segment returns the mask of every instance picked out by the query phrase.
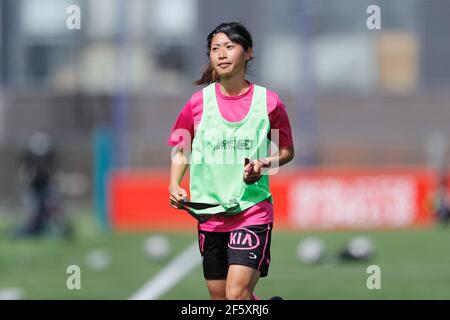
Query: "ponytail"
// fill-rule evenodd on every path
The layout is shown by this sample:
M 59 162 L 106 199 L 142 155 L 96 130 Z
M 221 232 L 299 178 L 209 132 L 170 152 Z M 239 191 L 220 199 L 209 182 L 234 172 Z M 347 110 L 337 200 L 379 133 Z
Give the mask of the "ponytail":
M 199 85 L 208 84 L 219 81 L 219 77 L 214 69 L 209 62 L 203 69 L 202 75 L 201 78 L 193 82 L 194 85 Z

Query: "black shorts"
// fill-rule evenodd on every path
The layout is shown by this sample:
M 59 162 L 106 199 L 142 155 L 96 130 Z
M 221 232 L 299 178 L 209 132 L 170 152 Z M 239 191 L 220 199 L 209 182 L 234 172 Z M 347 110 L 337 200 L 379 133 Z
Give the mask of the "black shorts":
M 260 277 L 267 277 L 270 261 L 270 250 L 272 223 L 269 224 L 248 226 L 228 232 L 210 232 L 199 230 L 198 237 L 200 252 L 202 257 L 204 276 L 206 280 L 222 279 L 226 279 L 229 265 L 234 264 L 245 265 L 260 271 L 261 273 Z

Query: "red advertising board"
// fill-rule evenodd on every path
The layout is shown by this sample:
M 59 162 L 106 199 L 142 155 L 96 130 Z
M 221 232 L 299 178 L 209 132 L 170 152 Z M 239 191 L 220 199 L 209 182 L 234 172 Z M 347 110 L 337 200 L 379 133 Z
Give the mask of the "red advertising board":
M 431 172 L 420 168 L 385 168 L 343 169 L 321 168 L 322 169 L 287 171 L 270 177 L 270 186 L 274 201 L 275 223 L 279 228 L 306 230 L 369 229 L 403 228 L 429 225 L 433 220 L 429 202 L 435 183 L 435 178 Z M 182 210 L 170 208 L 168 190 L 169 172 L 146 170 L 113 171 L 109 180 L 109 203 L 110 221 L 113 229 L 120 231 L 159 230 L 182 230 L 196 228 L 196 221 Z M 188 191 L 189 180 L 187 173 L 182 185 Z

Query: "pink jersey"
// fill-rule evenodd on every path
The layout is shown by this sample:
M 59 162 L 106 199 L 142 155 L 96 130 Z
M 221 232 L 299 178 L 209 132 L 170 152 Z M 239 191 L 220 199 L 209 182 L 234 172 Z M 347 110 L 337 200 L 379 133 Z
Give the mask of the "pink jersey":
M 227 232 L 244 226 L 265 224 L 273 222 L 273 205 L 267 200 L 265 200 L 240 213 L 232 216 L 215 216 L 211 218 L 206 222 L 199 225 L 199 229 L 204 231 Z M 177 146 L 182 148 L 192 143 L 196 129 L 201 120 L 203 108 L 203 98 L 202 89 L 193 94 L 189 101 L 184 106 L 174 124 L 168 142 L 169 145 L 173 147 Z M 279 129 L 279 148 L 287 148 L 293 145 L 292 133 L 286 109 L 283 103 L 275 92 L 267 90 L 267 105 L 270 124 L 271 129 Z M 220 84 L 216 82 L 216 94 L 220 112 L 223 117 L 228 121 L 235 122 L 242 120 L 246 115 L 250 107 L 252 99 L 254 85 L 250 83 L 249 89 L 244 93 L 238 96 L 226 96 L 221 93 L 220 88 Z M 184 141 L 176 135 L 173 134 L 176 129 L 184 129 L 189 131 L 191 136 L 191 141 Z

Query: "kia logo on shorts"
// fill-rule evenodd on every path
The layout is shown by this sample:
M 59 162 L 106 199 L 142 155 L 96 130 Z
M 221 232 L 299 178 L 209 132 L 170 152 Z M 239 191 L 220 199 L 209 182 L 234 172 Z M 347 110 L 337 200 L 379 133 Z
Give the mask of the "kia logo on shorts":
M 258 237 L 253 231 L 243 228 L 242 229 L 238 229 L 230 232 L 230 236 L 228 246 L 229 247 L 233 249 L 246 250 L 254 249 L 258 247 L 260 242 L 260 241 Z

